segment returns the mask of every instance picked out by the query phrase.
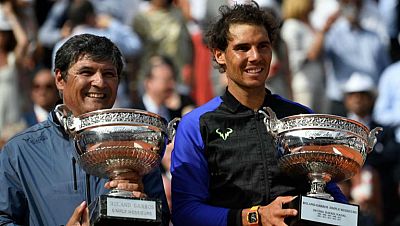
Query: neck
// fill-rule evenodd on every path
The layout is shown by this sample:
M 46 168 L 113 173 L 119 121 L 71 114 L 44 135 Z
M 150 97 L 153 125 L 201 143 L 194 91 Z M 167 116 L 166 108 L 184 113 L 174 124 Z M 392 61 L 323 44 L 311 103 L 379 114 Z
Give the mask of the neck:
M 158 95 L 154 95 L 150 93 L 147 93 L 147 95 L 158 107 L 162 105 L 164 102 Z
M 265 88 L 259 89 L 230 89 L 230 87 L 228 87 L 228 91 L 243 105 L 247 107 L 256 111 L 260 109 L 260 108 L 263 104 L 265 96 Z

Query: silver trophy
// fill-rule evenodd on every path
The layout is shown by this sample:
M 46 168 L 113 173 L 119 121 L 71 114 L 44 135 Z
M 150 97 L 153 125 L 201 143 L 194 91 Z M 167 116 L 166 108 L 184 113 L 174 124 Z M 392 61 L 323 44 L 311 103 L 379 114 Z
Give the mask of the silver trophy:
M 279 158 L 278 163 L 279 167 L 288 175 L 294 177 L 303 177 L 309 181 L 311 185 L 311 189 L 306 196 L 301 196 L 292 207 L 299 210 L 298 219 L 289 225 L 303 225 L 305 221 L 307 225 L 341 225 L 352 226 L 358 224 L 358 206 L 334 202 L 332 196 L 325 192 L 325 186 L 328 181 L 339 182 L 349 179 L 360 171 L 366 159 L 368 153 L 371 152 L 377 140 L 376 135 L 382 128 L 378 127 L 370 130 L 364 125 L 356 121 L 335 115 L 321 114 L 303 114 L 290 116 L 280 119 L 277 118 L 275 114 L 270 108 L 266 108 L 265 111 L 259 111 L 265 115 L 264 122 L 268 131 L 275 139 Z
M 176 124 L 179 119 L 174 119 L 169 123 L 159 115 L 142 110 L 117 108 L 94 111 L 74 117 L 65 105 L 57 105 L 56 114 L 66 131 L 74 139 L 78 164 L 89 174 L 99 177 L 112 179 L 123 173 L 134 171 L 141 175 L 145 175 L 155 168 L 159 166 L 161 158 L 166 146 L 171 140 L 174 134 Z M 108 194 L 102 195 L 94 202 L 90 204 L 91 220 L 91 225 L 126 225 L 134 223 L 140 223 L 140 225 L 159 225 L 161 221 L 161 201 L 147 198 L 133 198 L 131 192 L 113 188 Z

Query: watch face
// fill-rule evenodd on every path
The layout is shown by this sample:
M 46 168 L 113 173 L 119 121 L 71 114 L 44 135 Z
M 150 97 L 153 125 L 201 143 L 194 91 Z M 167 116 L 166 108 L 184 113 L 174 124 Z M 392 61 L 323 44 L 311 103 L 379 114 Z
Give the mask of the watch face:
M 248 222 L 251 223 L 257 223 L 258 221 L 258 219 L 257 212 L 251 212 L 250 214 L 249 212 L 248 218 Z

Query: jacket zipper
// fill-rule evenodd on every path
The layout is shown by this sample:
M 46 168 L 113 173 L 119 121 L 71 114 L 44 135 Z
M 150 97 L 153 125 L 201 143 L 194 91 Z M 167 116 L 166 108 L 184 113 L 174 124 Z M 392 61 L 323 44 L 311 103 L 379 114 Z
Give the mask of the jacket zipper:
M 257 111 L 254 112 L 255 116 L 255 124 L 260 142 L 261 146 L 261 152 L 263 161 L 264 171 L 265 183 L 266 191 L 265 196 L 266 194 L 266 201 L 268 202 L 270 198 L 270 191 L 269 174 L 267 164 L 266 154 L 264 150 L 265 150 L 263 139 L 266 139 L 266 137 L 262 137 L 267 135 L 265 134 L 261 134 L 260 126 L 260 120 L 263 125 L 263 115 Z
M 73 189 L 76 193 L 77 189 L 77 179 L 76 164 L 76 160 L 73 156 L 72 158 L 72 166 L 73 182 Z

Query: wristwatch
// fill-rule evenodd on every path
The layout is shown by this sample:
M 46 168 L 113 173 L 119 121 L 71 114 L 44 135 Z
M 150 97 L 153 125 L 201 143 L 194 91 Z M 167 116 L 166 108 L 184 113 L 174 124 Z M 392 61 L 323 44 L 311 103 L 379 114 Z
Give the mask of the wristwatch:
M 260 208 L 259 204 L 258 206 L 255 206 L 251 207 L 251 208 L 247 214 L 247 219 L 248 225 L 254 226 L 259 225 L 259 218 L 258 209 Z

